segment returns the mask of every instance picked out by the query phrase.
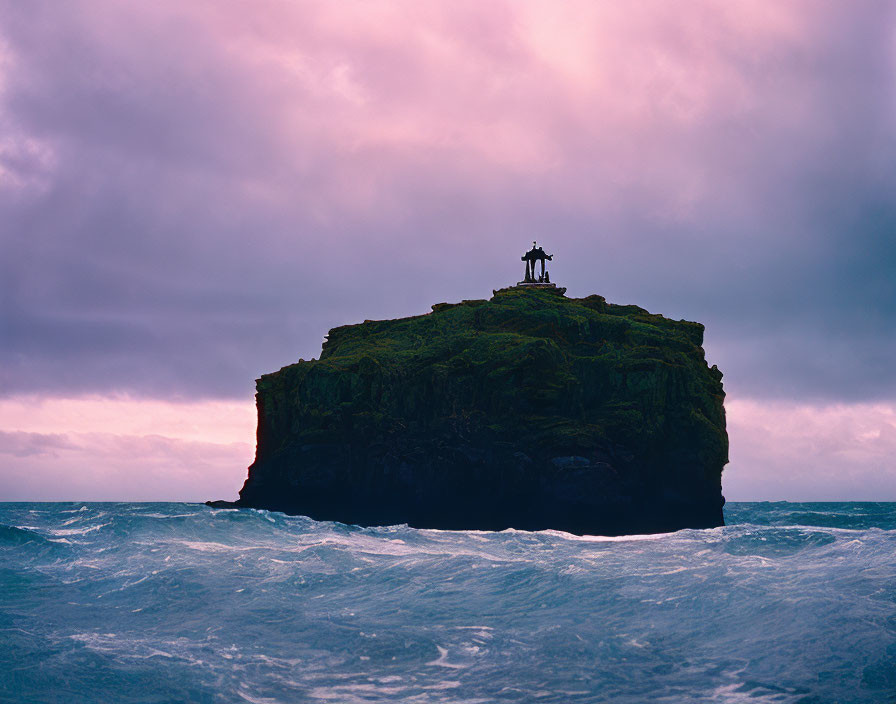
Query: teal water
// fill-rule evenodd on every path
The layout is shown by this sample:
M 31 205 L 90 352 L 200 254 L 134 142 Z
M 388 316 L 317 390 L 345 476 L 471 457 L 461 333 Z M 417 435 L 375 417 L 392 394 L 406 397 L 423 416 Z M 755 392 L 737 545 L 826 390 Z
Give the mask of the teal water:
M 896 503 L 736 503 L 727 505 L 725 528 L 619 538 L 578 537 L 556 532 L 450 532 L 393 527 L 365 529 L 260 511 L 225 511 L 192 504 L 0 504 L 0 702 L 737 702 L 896 702 Z

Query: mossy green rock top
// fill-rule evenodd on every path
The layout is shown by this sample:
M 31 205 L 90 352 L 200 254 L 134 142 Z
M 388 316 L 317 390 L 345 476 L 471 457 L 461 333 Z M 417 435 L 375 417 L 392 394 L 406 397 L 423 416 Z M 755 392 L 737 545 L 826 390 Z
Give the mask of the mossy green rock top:
M 372 321 L 331 329 L 319 360 L 301 361 L 257 381 L 258 453 L 236 504 L 364 525 L 396 524 L 453 529 L 559 529 L 577 533 L 614 534 L 664 531 L 722 525 L 721 475 L 728 449 L 720 371 L 705 362 L 702 324 L 667 319 L 634 306 L 609 305 L 601 295 L 574 300 L 547 290 L 512 288 L 496 292 L 492 299 L 435 305 L 429 314 L 396 320 Z

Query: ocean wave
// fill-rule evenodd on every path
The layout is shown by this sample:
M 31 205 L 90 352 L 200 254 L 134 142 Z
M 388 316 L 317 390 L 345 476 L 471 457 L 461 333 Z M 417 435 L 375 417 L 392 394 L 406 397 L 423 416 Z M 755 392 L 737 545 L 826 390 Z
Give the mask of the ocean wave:
M 0 546 L 12 546 L 30 543 L 39 544 L 46 544 L 50 541 L 33 528 L 7 525 L 0 524 Z
M 871 505 L 759 504 L 727 506 L 730 525 L 721 528 L 613 538 L 571 535 L 557 531 L 432 531 L 399 526 L 363 528 L 262 511 L 226 511 L 186 504 L 21 504 L 0 506 L 0 669 L 0 700 L 45 701 L 65 690 L 68 701 L 449 702 L 703 702 L 881 702 L 896 693 L 896 565 L 896 505 Z M 809 515 L 809 525 L 794 523 L 794 517 Z

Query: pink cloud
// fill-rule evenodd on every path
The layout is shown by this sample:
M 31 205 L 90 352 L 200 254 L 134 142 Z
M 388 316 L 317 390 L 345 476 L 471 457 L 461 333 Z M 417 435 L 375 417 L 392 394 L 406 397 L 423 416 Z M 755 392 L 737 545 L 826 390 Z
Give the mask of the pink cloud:
M 64 500 L 201 501 L 211 498 L 233 498 L 240 487 L 254 455 L 254 409 L 251 401 L 243 403 L 214 401 L 191 403 L 176 403 L 120 397 L 48 398 L 31 396 L 0 400 L 0 500 Z
M 759 0 L 749 3 L 690 2 L 686 13 L 670 3 L 575 2 L 547 5 L 540 3 L 257 3 L 252 9 L 208 3 L 157 3 L 124 9 L 106 1 L 82 4 L 77 22 L 87 37 L 116 58 L 117 68 L 96 77 L 104 91 L 133 96 L 146 106 L 147 116 L 165 120 L 166 101 L 183 98 L 192 113 L 179 112 L 184 136 L 195 138 L 185 154 L 213 150 L 222 166 L 239 167 L 243 194 L 314 209 L 325 219 L 341 211 L 399 217 L 413 204 L 398 196 L 422 176 L 432 180 L 448 174 L 478 190 L 500 192 L 519 187 L 518 179 L 537 176 L 553 196 L 590 210 L 611 208 L 633 188 L 648 194 L 659 214 L 677 217 L 708 197 L 718 197 L 718 170 L 749 159 L 733 139 L 725 161 L 707 145 L 712 134 L 729 121 L 755 120 L 758 127 L 770 111 L 806 135 L 815 95 L 797 72 L 773 73 L 781 53 L 801 51 L 826 25 L 828 14 L 807 12 L 808 4 Z M 191 121 L 220 120 L 215 130 L 197 133 Z M 206 103 L 193 89 L 213 90 L 214 100 Z M 760 70 L 776 76 L 774 83 L 755 81 Z M 154 51 L 159 40 L 167 47 L 164 56 Z
M 125 395 L 102 396 L 93 395 L 70 398 L 29 394 L 0 398 L 0 428 L 42 434 L 57 432 L 77 434 L 99 433 L 124 436 L 156 435 L 182 440 L 223 444 L 235 442 L 247 442 L 253 439 L 256 418 L 254 404 L 251 398 L 241 401 L 207 400 L 192 402 L 176 402 L 133 397 Z
M 885 403 L 821 404 L 749 400 L 727 400 L 726 410 L 731 448 L 730 463 L 723 476 L 724 493 L 731 500 L 857 500 L 896 501 L 896 405 Z

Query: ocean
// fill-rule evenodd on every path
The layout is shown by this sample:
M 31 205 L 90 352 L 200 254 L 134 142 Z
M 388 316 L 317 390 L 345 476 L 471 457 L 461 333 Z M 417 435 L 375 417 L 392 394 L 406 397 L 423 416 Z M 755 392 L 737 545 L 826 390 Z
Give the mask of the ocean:
M 896 701 L 896 503 L 731 503 L 726 508 L 726 528 L 618 538 L 580 537 L 552 531 L 454 532 L 393 527 L 362 528 L 255 510 L 229 511 L 182 503 L 0 503 L 0 702 L 335 702 L 466 702 L 721 702 L 878 703 Z

